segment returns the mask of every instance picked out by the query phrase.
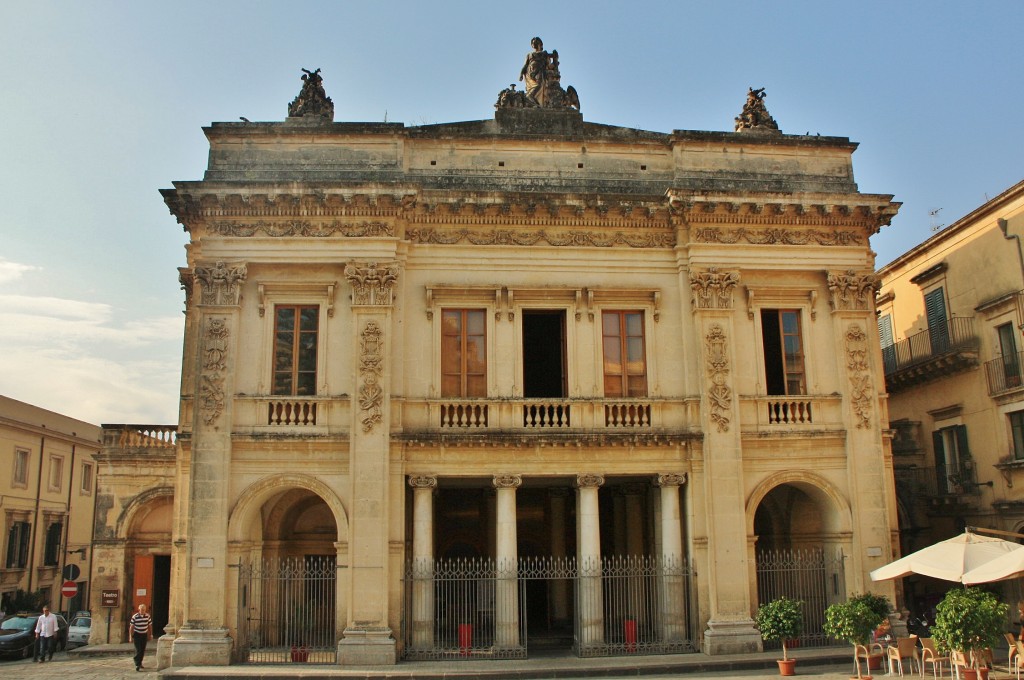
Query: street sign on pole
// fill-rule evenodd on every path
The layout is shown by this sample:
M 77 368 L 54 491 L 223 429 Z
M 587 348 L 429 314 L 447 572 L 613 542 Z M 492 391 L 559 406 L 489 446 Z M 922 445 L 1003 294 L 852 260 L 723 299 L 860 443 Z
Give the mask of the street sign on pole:
M 80 567 L 76 564 L 68 564 L 64 567 L 62 575 L 64 579 L 67 580 L 74 581 L 78 579 L 80 575 Z
M 116 589 L 109 590 L 101 590 L 101 606 L 115 608 L 119 606 L 119 599 L 120 591 Z
M 76 582 L 69 580 L 67 580 L 62 583 L 61 592 L 62 596 L 66 598 L 71 598 L 75 596 L 78 591 L 78 587 Z

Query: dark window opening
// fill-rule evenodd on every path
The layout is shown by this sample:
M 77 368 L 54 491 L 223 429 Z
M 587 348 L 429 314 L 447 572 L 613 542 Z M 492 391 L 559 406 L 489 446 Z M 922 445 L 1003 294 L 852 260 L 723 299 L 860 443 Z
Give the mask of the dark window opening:
M 31 525 L 27 522 L 13 522 L 8 534 L 6 568 L 25 568 L 27 564 L 31 537 Z
M 800 315 L 798 310 L 763 309 L 761 313 L 763 348 L 767 395 L 799 395 L 806 394 Z
M 522 316 L 523 326 L 523 393 L 525 398 L 561 398 L 566 396 L 565 350 L 565 311 L 545 311 L 524 311 Z
M 48 526 L 44 551 L 44 566 L 56 566 L 59 561 L 59 556 L 63 526 L 61 523 L 53 523 Z
M 279 395 L 314 396 L 316 391 L 317 355 L 319 306 L 278 306 L 275 310 L 275 341 L 272 394 Z

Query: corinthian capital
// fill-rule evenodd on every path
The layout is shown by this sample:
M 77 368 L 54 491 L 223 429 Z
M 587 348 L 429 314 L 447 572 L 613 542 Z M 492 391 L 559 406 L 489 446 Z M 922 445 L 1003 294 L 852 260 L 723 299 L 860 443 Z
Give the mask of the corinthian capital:
M 660 487 L 676 487 L 684 485 L 687 480 L 687 473 L 666 473 L 657 475 L 656 481 L 656 485 Z
M 245 281 L 247 269 L 245 264 L 228 265 L 221 260 L 212 265 L 199 265 L 194 268 L 194 279 L 199 282 L 201 290 L 201 304 L 208 305 L 233 306 L 239 303 L 241 283 Z
M 834 311 L 849 310 L 870 310 L 874 295 L 879 286 L 878 278 L 873 273 L 859 274 L 852 270 L 840 273 L 828 272 L 827 277 L 827 283 L 830 295 L 830 305 Z
M 353 306 L 391 306 L 393 298 L 393 288 L 399 274 L 399 267 L 395 263 L 379 265 L 375 262 L 367 263 L 352 262 L 345 266 L 344 274 L 353 287 Z
M 720 272 L 713 267 L 705 272 L 690 272 L 690 282 L 693 295 L 692 302 L 694 309 L 733 309 L 733 292 L 740 279 L 738 272 Z

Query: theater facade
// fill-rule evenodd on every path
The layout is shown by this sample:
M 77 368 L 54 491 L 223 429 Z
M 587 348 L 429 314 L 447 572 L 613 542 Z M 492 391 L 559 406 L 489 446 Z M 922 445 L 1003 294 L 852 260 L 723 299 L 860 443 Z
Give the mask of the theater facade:
M 898 536 L 870 238 L 897 213 L 892 196 L 859 193 L 851 166 L 856 144 L 843 137 L 784 135 L 767 112 L 763 90 L 751 90 L 731 132 L 637 130 L 584 121 L 575 89 L 561 85 L 558 58 L 536 41 L 523 69 L 525 89 L 500 92 L 492 119 L 433 125 L 337 122 L 319 70 L 308 72 L 285 121 L 215 123 L 204 129 L 211 148 L 205 176 L 161 192 L 190 239 L 180 276 L 186 300 L 182 395 L 176 442 L 168 620 L 159 650 L 162 665 L 276 662 L 391 664 L 403 659 L 522 658 L 543 647 L 583 655 L 758 651 L 762 643 L 751 618 L 759 602 L 786 593 L 808 600 L 807 644 L 822 644 L 821 611 L 848 593 L 892 586 L 870 583 L 867 573 L 889 561 Z

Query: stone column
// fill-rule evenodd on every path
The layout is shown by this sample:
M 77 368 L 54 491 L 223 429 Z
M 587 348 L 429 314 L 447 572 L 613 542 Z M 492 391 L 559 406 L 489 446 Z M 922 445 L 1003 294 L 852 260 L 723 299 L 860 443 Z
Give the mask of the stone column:
M 603 644 L 604 638 L 603 594 L 601 576 L 600 517 L 599 510 L 598 491 L 604 482 L 604 477 L 596 474 L 578 475 L 576 480 L 577 496 L 577 538 L 579 585 L 579 628 L 578 633 L 581 646 L 589 646 Z
M 184 620 L 172 644 L 170 663 L 174 667 L 197 665 L 229 665 L 232 643 L 229 637 L 225 585 L 229 573 L 226 558 L 228 552 L 227 527 L 232 448 L 231 442 L 235 366 L 238 352 L 240 291 L 247 273 L 245 264 L 215 263 L 195 266 L 192 285 L 198 286 L 199 302 L 196 311 L 195 336 L 187 338 L 186 344 L 199 347 L 193 358 L 195 365 L 183 371 L 194 377 L 191 428 L 191 454 L 188 488 L 179 490 L 187 495 L 185 525 L 188 539 L 184 550 L 183 581 L 176 585 L 182 588 Z
M 435 604 L 434 598 L 433 494 L 438 482 L 435 476 L 420 475 L 410 477 L 408 481 L 413 490 L 413 577 L 412 612 L 405 614 L 412 617 L 413 633 L 413 647 L 419 649 L 431 649 L 434 645 Z
M 523 483 L 520 475 L 500 475 L 493 478 L 492 483 L 496 490 L 496 564 L 497 572 L 495 602 L 495 646 L 499 648 L 520 647 L 519 624 L 517 523 L 516 489 Z
M 557 488 L 549 491 L 550 517 L 550 526 L 551 556 L 557 560 L 563 560 L 566 556 L 566 506 L 569 494 L 567 489 Z M 550 581 L 549 604 L 553 624 L 557 627 L 570 624 L 570 613 L 568 583 L 564 578 Z
M 352 346 L 358 348 L 356 382 L 351 410 L 349 458 L 350 505 L 350 588 L 348 621 L 338 647 L 338 660 L 343 665 L 392 665 L 397 662 L 396 645 L 388 619 L 389 601 L 389 525 L 390 373 L 387 359 L 394 287 L 399 275 L 398 264 L 350 263 L 345 268 L 345 275 L 352 287 Z
M 752 619 L 752 582 L 749 578 L 742 447 L 740 432 L 740 403 L 733 391 L 734 343 L 734 290 L 740 281 L 738 272 L 718 271 L 712 268 L 703 272 L 690 271 L 690 280 L 695 326 L 701 340 L 703 368 L 700 380 L 702 391 L 701 424 L 704 435 L 703 458 L 704 462 L 703 479 L 706 503 L 703 512 L 708 543 L 709 621 L 704 637 L 704 652 L 710 655 L 757 652 L 761 650 L 761 639 Z
M 671 642 L 685 639 L 686 627 L 684 601 L 682 524 L 680 512 L 679 490 L 686 480 L 686 474 L 671 473 L 658 475 L 656 483 L 660 488 L 661 523 L 660 532 L 662 536 L 661 571 L 663 592 L 662 597 L 663 614 L 661 622 L 663 640 Z

